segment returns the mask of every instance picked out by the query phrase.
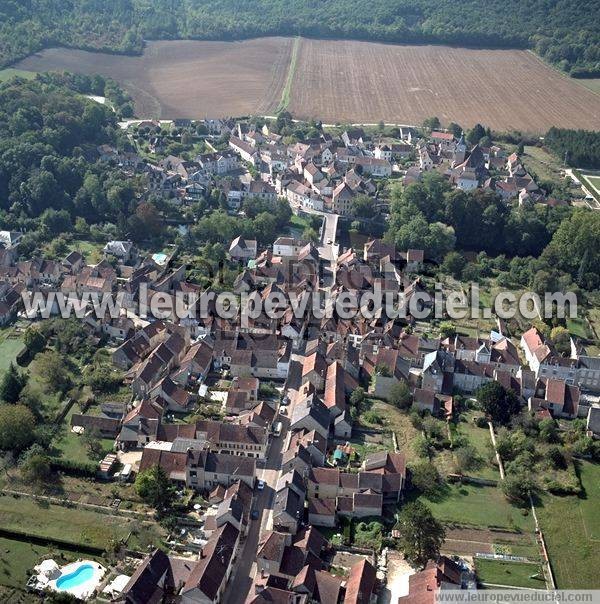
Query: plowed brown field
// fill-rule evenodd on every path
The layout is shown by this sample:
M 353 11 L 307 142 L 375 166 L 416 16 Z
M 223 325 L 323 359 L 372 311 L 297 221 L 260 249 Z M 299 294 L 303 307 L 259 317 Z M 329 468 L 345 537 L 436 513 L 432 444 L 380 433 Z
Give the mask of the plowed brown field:
M 452 120 L 466 127 L 478 122 L 498 130 L 518 130 L 541 133 L 554 126 L 600 130 L 600 96 L 544 64 L 531 53 L 519 50 L 480 50 L 433 46 L 403 46 L 364 42 L 301 39 L 292 76 L 288 108 L 295 117 L 320 119 L 327 123 L 345 122 L 419 124 L 427 117 L 438 116 L 445 125 Z M 138 115 L 145 117 L 220 117 L 228 115 L 269 114 L 275 110 L 283 94 L 292 54 L 293 39 L 280 37 L 234 42 L 175 41 L 149 43 L 142 57 L 127 57 L 65 49 L 49 49 L 21 61 L 14 67 L 27 70 L 67 70 L 108 75 L 121 82 L 134 97 Z
M 277 107 L 287 75 L 293 42 L 291 38 L 274 37 L 236 42 L 206 41 L 171 41 L 149 42 L 142 56 L 123 56 L 59 48 L 48 49 L 27 58 L 19 63 L 21 69 L 36 71 L 67 71 L 108 76 L 119 82 L 134 97 L 137 115 L 145 117 L 160 117 L 165 119 L 217 117 L 269 113 Z
M 517 129 L 533 132 L 544 132 L 551 126 L 600 129 L 600 96 L 553 70 L 527 51 L 515 50 L 480 50 L 433 46 L 402 46 L 353 41 L 302 40 L 291 95 L 290 112 L 301 117 L 318 117 L 324 121 L 375 122 L 380 121 L 408 124 L 420 124 L 425 117 L 438 116 L 443 123 L 454 121 L 466 127 L 478 122 L 499 130 Z

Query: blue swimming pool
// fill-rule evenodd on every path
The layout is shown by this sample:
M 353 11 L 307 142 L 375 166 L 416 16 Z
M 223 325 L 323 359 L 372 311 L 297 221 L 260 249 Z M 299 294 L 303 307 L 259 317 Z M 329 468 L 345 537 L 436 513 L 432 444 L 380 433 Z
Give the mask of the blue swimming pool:
M 83 564 L 73 571 L 59 578 L 56 582 L 56 587 L 61 590 L 68 590 L 86 583 L 94 577 L 94 567 L 89 564 Z

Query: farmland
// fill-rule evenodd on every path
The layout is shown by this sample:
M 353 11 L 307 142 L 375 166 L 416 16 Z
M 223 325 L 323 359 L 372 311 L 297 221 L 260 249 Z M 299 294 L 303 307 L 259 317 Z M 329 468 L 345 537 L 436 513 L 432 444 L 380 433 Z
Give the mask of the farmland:
M 31 71 L 66 70 L 110 76 L 121 83 L 134 98 L 138 116 L 163 118 L 266 114 L 285 107 L 297 118 L 320 118 L 327 123 L 346 122 L 420 124 L 424 118 L 436 115 L 447 125 L 451 120 L 467 127 L 479 122 L 498 130 L 513 130 L 542 133 L 552 126 L 571 128 L 600 129 L 600 96 L 544 64 L 530 52 L 519 50 L 480 50 L 438 46 L 394 45 L 370 42 L 300 39 L 273 37 L 234 42 L 206 41 L 169 41 L 148 43 L 142 56 L 121 56 L 59 48 L 45 50 L 16 64 L 17 68 Z
M 381 119 L 390 122 L 414 124 L 429 116 L 438 116 L 444 124 L 453 121 L 465 126 L 480 122 L 499 130 L 516 129 L 541 132 L 551 126 L 600 128 L 600 98 L 546 66 L 527 51 L 479 50 L 430 46 L 402 46 L 349 41 L 303 40 L 291 94 L 290 112 L 302 117 L 319 117 L 326 121 L 357 121 L 376 122 Z
M 143 55 L 126 57 L 102 53 L 54 48 L 29 57 L 19 63 L 20 69 L 36 71 L 67 71 L 83 73 L 96 73 L 113 78 L 120 83 L 135 100 L 137 114 L 146 117 L 180 118 L 196 118 L 267 113 L 274 110 L 279 103 L 285 83 L 294 42 L 292 38 L 276 37 L 236 42 L 181 41 L 148 43 Z

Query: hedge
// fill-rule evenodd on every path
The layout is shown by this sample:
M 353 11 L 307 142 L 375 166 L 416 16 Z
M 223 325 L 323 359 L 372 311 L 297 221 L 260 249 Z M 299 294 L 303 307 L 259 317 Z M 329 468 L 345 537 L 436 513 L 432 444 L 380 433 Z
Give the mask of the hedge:
M 97 472 L 98 467 L 96 463 L 83 461 L 78 461 L 70 459 L 58 458 L 49 458 L 51 468 L 56 471 L 61 471 L 68 475 L 91 477 L 95 477 Z

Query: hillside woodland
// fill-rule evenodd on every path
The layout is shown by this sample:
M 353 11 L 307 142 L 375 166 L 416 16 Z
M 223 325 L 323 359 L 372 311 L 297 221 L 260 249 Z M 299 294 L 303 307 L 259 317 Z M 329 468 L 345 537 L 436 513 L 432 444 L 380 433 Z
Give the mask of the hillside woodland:
M 243 2 L 232 0 L 0 0 L 0 65 L 7 65 L 44 47 L 54 45 L 128 53 L 141 53 L 144 39 L 237 39 L 267 35 L 296 35 L 374 40 L 399 43 L 431 43 L 483 47 L 531 48 L 546 60 L 575 77 L 600 77 L 600 0 L 549 2 L 545 0 L 464 0 L 459 7 L 448 0 L 370 0 L 367 11 L 360 0 L 247 0 Z

